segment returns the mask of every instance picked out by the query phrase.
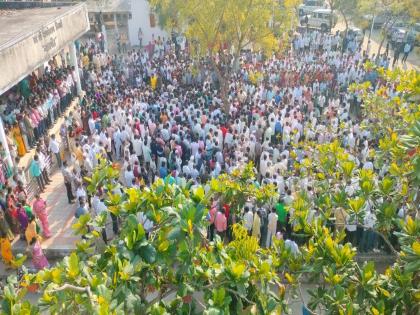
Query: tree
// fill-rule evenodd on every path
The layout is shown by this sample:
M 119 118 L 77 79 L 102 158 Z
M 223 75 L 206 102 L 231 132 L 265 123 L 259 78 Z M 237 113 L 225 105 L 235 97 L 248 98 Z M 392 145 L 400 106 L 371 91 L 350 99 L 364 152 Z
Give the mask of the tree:
M 298 0 L 284 0 L 280 6 L 278 0 L 233 0 L 229 1 L 217 0 L 206 1 L 192 0 L 150 0 L 151 7 L 160 15 L 168 18 L 164 18 L 167 29 L 171 30 L 175 29 L 179 32 L 185 34 L 190 44 L 194 56 L 198 59 L 205 57 L 217 75 L 221 92 L 225 112 L 229 113 L 228 88 L 228 82 L 233 72 L 239 69 L 239 59 L 241 51 L 246 48 L 251 48 L 255 50 L 261 50 L 268 54 L 277 51 L 282 47 L 288 47 L 288 31 L 292 30 L 292 26 L 296 18 L 296 8 L 299 3 Z
M 341 14 L 344 20 L 346 28 L 345 33 L 346 35 L 349 27 L 349 22 L 350 18 L 354 18 L 357 14 L 357 0 L 328 0 L 327 2 L 332 12 L 337 11 Z
M 419 18 L 418 11 L 415 6 L 411 0 L 404 0 L 400 1 L 396 0 L 377 0 L 373 1 L 369 0 L 358 0 L 358 10 L 362 13 L 360 14 L 367 13 L 372 14 L 373 17 L 372 22 L 373 24 L 375 19 L 380 16 L 386 19 L 381 30 L 381 40 L 378 48 L 377 55 L 378 57 L 380 55 L 383 45 L 387 37 L 387 30 L 391 29 L 397 21 L 402 19 L 406 20 L 415 19 Z M 369 34 L 369 41 L 371 37 L 371 32 Z M 371 30 L 372 31 L 373 26 L 372 24 Z

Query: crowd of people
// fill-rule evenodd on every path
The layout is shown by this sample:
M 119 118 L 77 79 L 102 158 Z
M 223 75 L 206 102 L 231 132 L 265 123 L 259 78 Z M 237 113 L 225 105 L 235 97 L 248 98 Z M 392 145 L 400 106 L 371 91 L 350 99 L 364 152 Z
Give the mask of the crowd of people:
M 9 266 L 13 259 L 11 248 L 11 241 L 17 236 L 24 240 L 31 249 L 34 268 L 41 269 L 49 264 L 43 254 L 39 236 L 46 238 L 52 237 L 49 227 L 46 202 L 39 195 L 51 181 L 48 172 L 49 159 L 51 154 L 60 160 L 59 145 L 55 139 L 55 135 L 47 135 L 50 129 L 63 114 L 76 94 L 76 74 L 74 68 L 69 65 L 69 60 L 61 60 L 59 65 L 55 57 L 44 69 L 42 74 L 34 73 L 23 80 L 3 97 L 0 108 L 0 112 L 6 133 L 7 144 L 11 158 L 14 163 L 13 167 L 7 163 L 5 147 L 1 144 L 0 183 L 1 187 L 0 196 L 0 235 L 1 239 L 0 248 L 3 259 Z M 29 177 L 24 167 L 20 167 L 20 158 L 33 149 L 37 152 L 29 167 Z M 40 189 L 34 194 L 29 194 L 28 185 L 32 176 L 36 179 Z
M 76 217 L 89 212 L 96 216 L 106 210 L 104 195 L 101 189 L 92 195 L 88 194 L 83 177 L 91 175 L 101 158 L 117 163 L 121 170 L 120 184 L 114 193 L 124 194 L 123 187 L 143 187 L 149 185 L 157 178 L 167 178 L 179 185 L 206 183 L 210 179 L 248 162 L 253 161 L 261 185 L 274 184 L 280 197 L 263 207 L 257 207 L 250 200 L 240 217 L 249 233 L 259 239 L 262 246 L 270 246 L 274 237 L 283 237 L 294 251 L 298 250 L 292 231 L 288 208 L 299 191 L 304 190 L 310 197 L 317 193 L 311 177 L 301 177 L 293 164 L 301 163 L 308 154 L 299 144 L 302 140 L 322 144 L 338 140 L 348 149 L 359 168 L 373 169 L 369 148 L 377 144 L 369 129 L 360 127 L 368 122 L 360 113 L 361 94 L 347 89 L 350 84 L 369 80 L 374 86 L 385 85 L 389 96 L 395 95 L 394 85 L 379 81 L 376 72 L 364 69 L 363 64 L 370 57 L 349 39 L 343 48 L 343 37 L 312 31 L 295 36 L 290 50 L 281 55 L 264 56 L 261 52 L 244 51 L 239 59 L 240 70 L 232 73 L 226 82 L 221 82 L 207 58 L 198 63 L 189 58 L 188 45 L 181 45 L 175 40 L 163 39 L 149 49 L 133 50 L 117 55 L 109 55 L 91 40 L 79 49 L 84 94 L 79 105 L 66 116 L 60 132 L 60 140 L 53 135 L 46 142 L 39 138 L 44 129 L 31 124 L 37 144 L 37 151 L 30 164 L 30 172 L 42 192 L 49 180 L 45 167 L 45 155 L 54 156 L 62 171 L 69 204 L 76 203 Z M 35 222 L 39 220 L 43 236 L 50 237 L 45 202 L 38 195 L 31 209 L 26 199 L 23 185 L 17 181 L 16 187 L 3 190 L 1 230 L 4 235 L 10 229 L 32 243 Z M 25 98 L 35 112 L 44 104 L 52 100 L 53 108 L 44 118 L 48 127 L 63 110 L 74 86 L 71 69 L 50 69 L 51 78 L 44 83 L 51 90 L 38 88 L 41 96 Z M 368 229 L 375 224 L 375 214 L 368 209 L 364 224 L 366 231 L 360 230 L 348 215 L 338 216 L 336 223 L 345 229 L 349 240 L 362 251 L 377 250 L 378 243 Z M 230 237 L 230 226 L 235 220 L 223 200 L 214 200 L 209 213 L 209 239 L 218 234 L 227 241 Z M 119 223 L 115 216 L 110 215 L 113 233 L 118 235 Z M 63 161 L 59 143 L 66 143 L 70 153 Z M 146 216 L 140 216 L 146 232 L 154 225 Z M 234 67 L 235 60 L 226 56 L 226 63 L 220 68 Z M 58 82 L 64 83 L 63 76 L 67 78 L 68 88 L 60 92 Z M 102 236 L 105 243 L 111 238 L 104 228 Z M 54 80 L 54 72 L 60 79 Z M 221 93 L 225 87 L 227 96 Z

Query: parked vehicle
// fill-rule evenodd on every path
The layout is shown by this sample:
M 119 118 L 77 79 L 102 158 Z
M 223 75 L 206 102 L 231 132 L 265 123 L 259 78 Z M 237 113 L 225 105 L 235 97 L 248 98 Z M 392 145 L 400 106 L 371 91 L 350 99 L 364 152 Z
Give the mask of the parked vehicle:
M 396 32 L 403 30 L 407 31 L 409 27 L 409 24 L 406 22 L 402 21 L 398 21 L 394 23 L 392 23 L 389 25 L 384 25 L 384 28 L 387 38 L 390 39 L 393 37 Z
M 364 36 L 363 32 L 360 28 L 352 26 L 349 26 L 347 33 L 350 38 L 355 38 L 357 43 L 359 43 L 363 41 Z
M 409 24 L 405 22 L 401 21 L 402 22 L 397 22 L 387 29 L 386 30 L 387 37 L 393 47 L 394 47 L 403 43 L 408 42 L 416 46 L 420 46 L 420 23 Z
M 337 15 L 333 13 L 330 9 L 318 9 L 314 10 L 312 14 L 301 17 L 300 23 L 302 26 L 306 26 L 310 28 L 320 29 L 323 33 L 331 30 L 336 24 L 338 19 Z
M 391 36 L 390 41 L 393 48 L 398 47 L 399 47 L 403 44 L 402 43 L 406 41 L 407 34 L 407 30 L 403 28 L 397 28 L 399 29 L 394 29 L 394 30 Z
M 378 29 L 382 27 L 386 22 L 388 19 L 387 15 L 386 14 L 382 14 L 377 16 L 374 18 L 374 16 L 370 14 L 366 14 L 368 15 L 363 15 L 363 20 L 365 20 L 364 26 L 365 25 L 366 25 L 370 28 L 372 26 L 372 22 L 374 23 L 373 27 L 374 29 Z
M 300 6 L 299 4 L 298 11 L 299 17 L 300 17 L 311 14 L 313 11 L 319 9 L 326 8 L 327 6 L 324 0 L 305 0 Z
M 411 27 L 409 31 L 409 36 L 414 38 L 414 45 L 416 46 L 420 46 L 420 23 L 414 23 Z

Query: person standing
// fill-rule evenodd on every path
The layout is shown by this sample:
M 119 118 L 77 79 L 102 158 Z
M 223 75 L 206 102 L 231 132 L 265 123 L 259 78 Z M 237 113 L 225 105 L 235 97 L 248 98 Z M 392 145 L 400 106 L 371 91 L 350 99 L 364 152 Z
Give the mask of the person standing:
M 67 161 L 64 161 L 63 163 L 62 172 L 64 179 L 64 184 L 66 188 L 66 191 L 69 204 L 75 203 L 74 202 L 74 198 L 72 190 L 72 185 L 71 185 L 73 177 L 71 172 L 69 168 L 68 169 Z
M 51 233 L 49 228 L 48 215 L 46 207 L 46 201 L 41 198 L 39 194 L 35 194 L 35 200 L 33 204 L 33 210 L 35 214 L 41 222 L 43 234 L 45 238 L 47 238 L 51 237 Z
M 25 231 L 25 237 L 27 241 L 28 245 L 29 245 L 31 240 L 35 237 L 38 237 L 37 227 L 34 216 L 29 219 L 28 225 Z
M 30 244 L 32 251 L 32 262 L 35 269 L 40 270 L 44 269 L 49 267 L 49 263 L 43 252 L 41 245 L 37 237 L 33 237 L 31 241 L 30 240 Z
M 282 231 L 284 231 L 286 227 L 287 221 L 287 212 L 284 206 L 284 202 L 282 198 L 281 197 L 277 203 L 276 203 L 275 207 L 278 218 L 278 229 Z
M 253 221 L 252 232 L 252 236 L 256 237 L 258 240 L 259 241 L 261 237 L 261 223 L 260 210 L 258 210 L 254 215 Z
M 217 212 L 217 204 L 214 202 L 213 202 L 209 212 L 208 215 L 209 222 L 209 226 L 208 237 L 210 241 L 213 241 L 214 237 L 215 225 L 215 219 Z
M 22 136 L 21 131 L 18 124 L 15 124 L 10 130 L 11 134 L 14 139 L 17 146 L 18 154 L 18 155 L 22 157 L 23 156 L 27 153 L 27 149 L 25 146 L 25 144 Z
M 406 63 L 408 56 L 411 51 L 411 44 L 407 42 L 408 43 L 405 43 L 403 50 L 404 56 L 403 54 L 402 62 L 405 63 Z
M 35 178 L 38 184 L 40 192 L 43 192 L 45 188 L 45 184 L 43 179 L 38 155 L 35 155 L 31 162 L 29 169 L 30 175 Z
M 367 210 L 364 219 L 364 229 L 362 238 L 360 246 L 360 251 L 367 252 L 369 252 L 374 249 L 374 247 L 376 240 L 376 231 L 375 233 L 374 228 L 376 221 L 376 217 L 374 213 L 370 210 Z
M 75 218 L 78 219 L 83 215 L 88 214 L 89 212 L 88 206 L 86 202 L 84 197 L 79 197 L 78 204 L 79 202 L 79 205 L 76 210 L 75 214 Z
M 268 216 L 268 226 L 267 231 L 266 246 L 267 248 L 271 246 L 273 237 L 276 235 L 277 229 L 278 216 L 276 213 L 276 209 L 274 208 L 272 208 L 271 212 Z
M 346 221 L 345 225 L 346 231 L 347 242 L 350 242 L 353 246 L 357 246 L 357 223 L 354 217 L 353 219 L 348 213 L 345 220 Z
M 227 227 L 227 220 L 224 211 L 223 207 L 221 210 L 216 213 L 215 221 L 214 221 L 216 233 L 220 236 L 221 240 L 224 241 L 226 233 Z
M 107 216 L 107 208 L 102 198 L 102 194 L 100 190 L 98 190 L 94 197 L 92 199 L 92 207 L 94 211 L 95 216 L 99 216 L 103 214 L 104 212 Z M 106 230 L 105 226 L 101 228 L 102 239 L 106 245 L 108 241 Z
M 19 222 L 20 226 L 20 234 L 22 239 L 26 238 L 25 237 L 25 232 L 27 228 L 29 223 L 29 219 L 27 214 L 25 210 L 19 202 L 16 206 L 17 208 L 17 218 Z
M 48 148 L 56 157 L 57 163 L 60 169 L 62 166 L 62 161 L 60 151 L 60 145 L 56 139 L 55 134 L 52 134 L 50 139 Z
M 398 62 L 401 51 L 401 48 L 399 44 L 397 44 L 394 51 L 394 55 L 393 64 L 392 63 L 393 67 L 394 67 L 397 62 Z
M 138 34 L 139 46 L 141 50 L 142 47 L 143 33 L 141 28 L 139 27 Z
M 253 224 L 253 213 L 249 208 L 247 205 L 245 208 L 245 213 L 243 219 L 244 223 L 244 227 L 245 227 L 248 233 L 248 235 L 251 235 Z
M 49 184 L 51 181 L 49 177 L 48 178 L 47 162 L 47 158 L 46 154 L 43 153 L 41 146 L 38 146 L 36 149 L 36 154 L 37 154 L 39 158 L 39 162 L 41 170 L 41 175 L 45 185 Z
M 4 207 L 2 203 L 0 203 L 0 234 L 4 234 L 9 240 L 13 240 L 14 236 L 14 235 L 11 229 L 10 228 L 6 218 L 6 215 L 5 204 Z
M 2 233 L 0 236 L 0 250 L 3 261 L 8 265 L 10 265 L 13 259 L 12 249 L 11 244 L 9 239 L 6 235 Z

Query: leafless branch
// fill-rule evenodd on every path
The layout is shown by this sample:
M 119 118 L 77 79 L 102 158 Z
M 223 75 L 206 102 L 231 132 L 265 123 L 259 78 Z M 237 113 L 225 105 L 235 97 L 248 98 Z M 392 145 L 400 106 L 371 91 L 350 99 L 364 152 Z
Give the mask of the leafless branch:
M 58 292 L 66 290 L 71 290 L 77 292 L 86 292 L 88 296 L 91 308 L 92 306 L 93 308 L 93 299 L 91 289 L 89 286 L 83 287 L 76 286 L 69 284 L 65 284 L 62 286 L 52 290 L 54 292 Z

